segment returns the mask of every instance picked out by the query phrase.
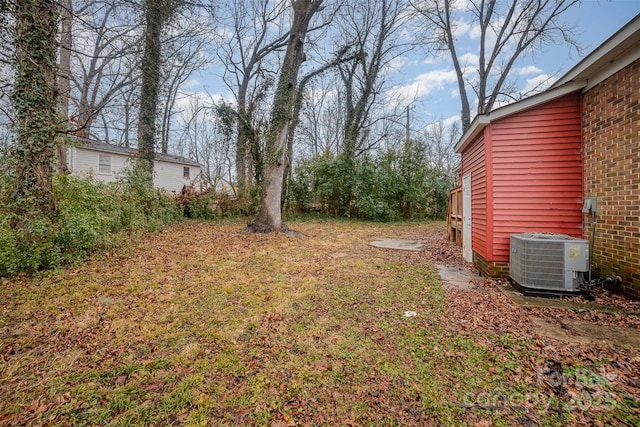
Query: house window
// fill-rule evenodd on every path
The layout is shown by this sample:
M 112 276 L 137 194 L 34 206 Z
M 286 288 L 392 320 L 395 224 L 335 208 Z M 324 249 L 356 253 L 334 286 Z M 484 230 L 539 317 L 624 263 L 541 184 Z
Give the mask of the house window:
M 99 158 L 98 173 L 105 174 L 111 174 L 111 155 L 99 154 Z
M 190 168 L 188 167 L 183 167 L 183 176 L 185 179 L 189 179 L 190 177 Z

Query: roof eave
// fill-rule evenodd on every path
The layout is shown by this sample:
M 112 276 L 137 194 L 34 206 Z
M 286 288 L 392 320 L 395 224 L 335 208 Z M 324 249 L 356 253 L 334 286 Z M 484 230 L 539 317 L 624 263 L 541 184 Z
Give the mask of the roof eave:
M 636 48 L 640 32 L 640 14 L 638 14 L 622 28 L 599 46 L 552 85 L 551 88 L 559 87 L 571 81 L 583 79 L 583 73 L 588 73 L 589 69 L 607 61 L 607 57 L 615 53 L 616 50 L 629 50 L 630 52 L 625 54 L 626 60 L 614 65 L 616 67 L 610 72 L 601 72 L 599 76 L 595 76 L 592 80 L 599 78 L 601 80 L 631 62 L 640 57 L 640 51 Z M 588 86 L 592 87 L 598 81 L 590 81 Z
M 489 115 L 477 115 L 474 119 L 467 130 L 463 134 L 454 148 L 456 153 L 461 153 L 484 129 L 490 122 Z
M 99 152 L 108 153 L 131 157 L 136 156 L 137 150 L 132 148 L 116 146 L 100 142 L 90 141 L 91 142 L 84 143 L 78 146 L 78 148 Z M 167 154 L 157 153 L 155 154 L 156 160 L 183 165 L 202 167 L 202 165 L 196 161 L 186 158 L 178 158 L 175 156 Z

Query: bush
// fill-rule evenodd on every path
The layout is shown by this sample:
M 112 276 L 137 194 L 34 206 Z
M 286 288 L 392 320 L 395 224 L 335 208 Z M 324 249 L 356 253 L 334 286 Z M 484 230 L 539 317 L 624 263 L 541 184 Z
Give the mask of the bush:
M 314 160 L 303 160 L 295 170 L 289 183 L 288 206 L 296 212 L 320 211 L 329 214 L 359 218 L 377 221 L 391 221 L 401 219 L 443 219 L 446 212 L 450 179 L 445 173 L 432 167 L 429 162 L 424 145 L 418 141 L 411 141 L 400 150 L 387 150 L 376 157 L 363 155 L 355 159 L 347 159 L 343 156 L 325 155 Z
M 17 218 L 5 212 L 0 219 L 0 276 L 9 276 L 23 271 L 27 272 L 55 266 L 59 261 L 59 252 L 51 240 L 53 224 L 45 218 L 38 217 L 30 218 Z
M 154 188 L 143 180 L 136 169 L 132 168 L 119 183 L 111 184 L 101 183 L 90 177 L 84 179 L 66 175 L 56 176 L 54 180 L 55 214 L 50 218 L 39 215 L 17 217 L 8 210 L 6 200 L 0 206 L 0 276 L 10 276 L 20 272 L 32 272 L 78 261 L 84 259 L 88 254 L 111 245 L 115 234 L 125 229 L 134 233 L 157 230 L 160 226 L 182 219 L 182 213 L 172 196 Z M 6 188 L 7 182 L 2 181 L 1 185 Z
M 123 216 L 123 226 L 137 229 L 155 231 L 164 224 L 171 223 L 183 217 L 180 209 L 175 203 L 174 198 L 162 190 L 153 188 L 152 180 L 148 179 L 145 168 L 138 162 L 133 162 L 123 172 L 122 178 L 116 184 L 116 188 L 121 195 L 121 203 L 126 212 Z
M 56 248 L 64 248 L 62 259 L 71 261 L 90 253 L 94 248 L 106 246 L 111 240 L 111 235 L 119 230 L 122 226 L 122 210 L 115 193 L 109 191 L 106 185 L 91 178 L 81 179 L 66 175 L 56 176 L 54 183 L 54 193 L 56 197 L 57 211 L 55 233 L 53 237 L 53 242 Z
M 208 220 L 217 217 L 217 197 L 213 191 L 205 191 L 199 192 L 192 186 L 185 186 L 180 193 L 176 197 L 176 205 L 182 210 L 184 217 L 193 218 Z

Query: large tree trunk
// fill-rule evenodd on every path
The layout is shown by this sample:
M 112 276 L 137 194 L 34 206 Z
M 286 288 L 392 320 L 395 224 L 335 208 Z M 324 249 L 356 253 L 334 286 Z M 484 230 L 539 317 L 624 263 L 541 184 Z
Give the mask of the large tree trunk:
M 297 77 L 300 68 L 305 59 L 304 42 L 310 21 L 321 5 L 322 0 L 296 0 L 294 4 L 294 17 L 287 47 L 280 74 L 272 109 L 265 158 L 266 165 L 259 208 L 253 223 L 248 227 L 248 231 L 259 232 L 287 232 L 288 228 L 282 222 L 281 196 L 285 169 L 288 161 L 287 152 L 287 142 L 296 102 Z
M 237 194 L 240 205 L 244 208 L 248 207 L 250 203 L 249 189 L 250 185 L 247 174 L 247 150 L 249 137 L 251 129 L 245 103 L 246 93 L 244 86 L 240 86 L 238 100 L 238 113 L 235 157 L 236 165 L 236 170 Z
M 142 75 L 142 84 L 140 98 L 140 106 L 138 136 L 138 149 L 141 166 L 144 170 L 148 181 L 153 182 L 153 163 L 155 155 L 155 142 L 157 127 L 156 123 L 159 94 L 161 48 L 160 37 L 165 14 L 166 0 L 145 0 L 145 15 L 146 21 L 144 54 L 141 67 Z
M 56 87 L 57 17 L 56 2 L 51 0 L 17 0 L 14 5 L 15 33 L 15 81 L 11 97 L 16 114 L 16 126 L 17 144 L 13 152 L 16 167 L 15 172 L 16 186 L 11 198 L 14 204 L 14 211 L 19 215 L 39 213 L 50 216 L 55 210 L 52 182 L 56 127 Z

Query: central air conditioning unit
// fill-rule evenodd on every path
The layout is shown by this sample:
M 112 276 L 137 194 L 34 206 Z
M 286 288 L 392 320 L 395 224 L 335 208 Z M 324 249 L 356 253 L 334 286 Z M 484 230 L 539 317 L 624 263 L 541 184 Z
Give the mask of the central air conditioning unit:
M 583 273 L 589 272 L 589 262 L 588 241 L 574 238 L 564 234 L 530 233 L 523 233 L 510 235 L 510 260 L 509 275 L 520 286 L 527 289 L 566 293 L 567 292 L 579 292 L 579 286 L 584 282 Z

